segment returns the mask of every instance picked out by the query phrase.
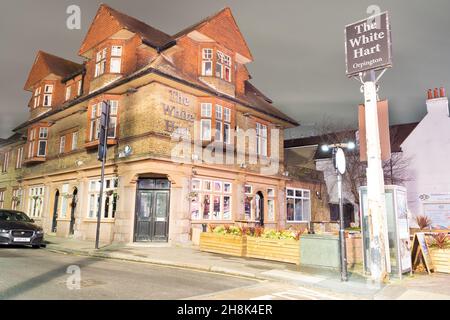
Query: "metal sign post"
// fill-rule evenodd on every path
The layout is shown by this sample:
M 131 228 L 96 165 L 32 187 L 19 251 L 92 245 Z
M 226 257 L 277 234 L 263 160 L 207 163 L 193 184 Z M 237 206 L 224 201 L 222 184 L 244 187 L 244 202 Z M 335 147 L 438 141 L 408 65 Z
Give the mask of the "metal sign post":
M 107 100 L 102 103 L 102 112 L 100 122 L 99 138 L 98 155 L 98 160 L 102 162 L 101 168 L 100 191 L 98 204 L 97 221 L 96 236 L 95 245 L 95 249 L 99 249 L 100 228 L 101 222 L 101 216 L 103 200 L 104 183 L 105 173 L 105 165 L 107 153 L 107 143 L 109 122 L 110 110 L 110 104 Z
M 362 84 L 361 88 L 364 95 L 367 155 L 367 163 L 368 212 L 370 236 L 370 272 L 373 281 L 378 283 L 387 279 L 390 268 L 389 245 L 388 241 L 384 186 L 384 175 L 382 167 L 377 105 L 377 83 L 388 67 L 392 66 L 391 34 L 388 13 L 384 12 L 346 26 L 345 31 L 346 72 L 349 77 L 357 76 Z M 384 70 L 376 77 L 375 70 Z

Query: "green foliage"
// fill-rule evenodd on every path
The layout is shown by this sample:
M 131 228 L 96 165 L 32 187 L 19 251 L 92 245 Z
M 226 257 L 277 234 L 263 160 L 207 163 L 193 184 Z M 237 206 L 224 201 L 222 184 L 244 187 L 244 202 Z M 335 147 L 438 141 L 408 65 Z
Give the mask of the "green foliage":
M 442 249 L 450 248 L 450 241 L 449 236 L 445 233 L 441 232 L 443 233 L 438 233 L 433 235 L 433 239 L 430 246 L 431 247 Z

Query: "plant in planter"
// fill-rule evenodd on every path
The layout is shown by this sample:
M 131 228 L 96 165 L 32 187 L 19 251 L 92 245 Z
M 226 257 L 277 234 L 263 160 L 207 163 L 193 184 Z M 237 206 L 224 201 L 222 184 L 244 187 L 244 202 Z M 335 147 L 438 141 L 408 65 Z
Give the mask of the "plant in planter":
M 433 234 L 430 245 L 429 244 L 431 258 L 436 272 L 450 273 L 450 236 L 446 233 L 440 232 L 442 233 Z
M 227 225 L 223 226 L 217 226 L 209 225 L 209 232 L 203 232 L 200 236 L 200 250 L 203 251 L 222 254 L 226 254 L 236 256 L 245 256 L 246 248 L 246 235 L 242 233 L 242 229 L 236 226 L 231 226 Z
M 427 216 L 426 216 L 420 215 L 422 216 L 416 216 L 416 222 L 420 229 L 420 230 L 429 229 L 432 223 L 431 219 Z

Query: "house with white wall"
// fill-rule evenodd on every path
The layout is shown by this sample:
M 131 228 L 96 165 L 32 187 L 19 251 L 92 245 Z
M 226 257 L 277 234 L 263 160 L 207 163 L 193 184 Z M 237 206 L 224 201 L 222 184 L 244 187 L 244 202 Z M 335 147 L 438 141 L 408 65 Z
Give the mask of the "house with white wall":
M 404 141 L 401 145 L 404 155 L 409 158 L 408 175 L 410 177 L 406 184 L 408 195 L 408 206 L 413 216 L 428 216 L 432 221 L 432 225 L 437 228 L 450 228 L 450 118 L 448 100 L 444 88 L 429 90 L 426 102 L 427 114 L 422 120 Z

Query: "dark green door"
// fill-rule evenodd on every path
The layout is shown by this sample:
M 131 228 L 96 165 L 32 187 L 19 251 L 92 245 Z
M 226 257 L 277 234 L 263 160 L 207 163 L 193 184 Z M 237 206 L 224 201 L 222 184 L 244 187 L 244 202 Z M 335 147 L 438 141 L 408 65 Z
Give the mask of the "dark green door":
M 170 195 L 170 190 L 138 189 L 137 193 L 135 232 L 134 238 L 136 242 L 168 242 L 169 213 Z M 139 184 L 146 186 L 154 184 Z

